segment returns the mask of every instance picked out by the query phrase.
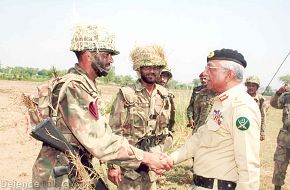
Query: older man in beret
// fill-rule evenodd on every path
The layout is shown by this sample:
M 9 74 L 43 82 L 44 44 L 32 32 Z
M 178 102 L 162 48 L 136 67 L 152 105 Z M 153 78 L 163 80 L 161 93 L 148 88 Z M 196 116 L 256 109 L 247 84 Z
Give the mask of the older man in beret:
M 170 155 L 175 165 L 187 159 L 194 157 L 194 170 L 196 174 L 194 181 L 193 189 L 207 189 L 230 190 L 234 189 L 245 190 L 259 190 L 260 160 L 259 156 L 260 144 L 259 138 L 261 121 L 261 115 L 258 107 L 256 103 L 250 95 L 246 93 L 242 84 L 244 69 L 247 64 L 242 54 L 232 49 L 222 49 L 210 53 L 207 58 L 207 64 L 204 71 L 209 75 L 208 88 L 217 94 L 213 101 L 213 106 L 205 124 L 200 127 L 195 134 L 188 139 L 184 145 Z

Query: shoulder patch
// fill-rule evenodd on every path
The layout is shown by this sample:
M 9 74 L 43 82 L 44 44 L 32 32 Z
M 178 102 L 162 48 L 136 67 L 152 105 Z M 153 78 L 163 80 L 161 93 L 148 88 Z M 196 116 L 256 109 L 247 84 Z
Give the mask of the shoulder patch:
M 239 117 L 236 121 L 236 127 L 240 130 L 244 131 L 248 129 L 250 127 L 250 123 L 249 119 L 248 119 L 245 117 Z

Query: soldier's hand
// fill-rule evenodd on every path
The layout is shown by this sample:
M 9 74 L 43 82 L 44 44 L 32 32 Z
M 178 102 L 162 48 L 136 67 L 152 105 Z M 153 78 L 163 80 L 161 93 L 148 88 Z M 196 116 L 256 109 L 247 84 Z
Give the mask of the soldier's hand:
M 109 180 L 117 186 L 119 186 L 119 184 L 121 181 L 121 170 L 119 166 L 114 165 L 113 167 L 109 167 L 107 172 L 108 178 Z
M 286 84 L 285 83 L 282 87 L 281 86 L 277 92 L 281 94 L 287 91 L 288 91 L 288 85 Z
M 260 137 L 260 141 L 266 140 L 265 139 L 265 135 L 264 134 L 262 135 L 261 133 Z
M 187 126 L 188 127 L 192 128 L 193 130 L 195 128 L 194 121 L 193 120 L 189 120 Z
M 143 163 L 149 166 L 151 170 L 158 174 L 162 174 L 166 171 L 172 168 L 173 166 L 173 162 L 172 158 L 165 154 L 160 152 L 161 153 L 154 153 L 144 152 L 144 156 Z

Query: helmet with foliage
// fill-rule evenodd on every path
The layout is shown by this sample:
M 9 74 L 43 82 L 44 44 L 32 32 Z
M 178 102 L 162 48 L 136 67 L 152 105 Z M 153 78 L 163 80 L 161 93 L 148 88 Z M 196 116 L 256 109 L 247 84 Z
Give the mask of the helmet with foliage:
M 170 77 L 168 78 L 172 78 L 172 74 L 171 70 L 167 65 L 161 72 L 161 74 L 166 74 Z
M 247 83 L 252 83 L 257 84 L 258 88 L 260 85 L 260 81 L 258 77 L 256 76 L 249 76 L 246 80 L 245 85 L 247 85 Z
M 167 65 L 167 61 L 166 61 L 164 49 L 157 45 L 146 45 L 148 46 L 137 47 L 132 50 L 130 55 L 133 63 L 133 69 L 136 70 L 143 66 L 159 66 L 163 68 Z
M 96 25 L 77 25 L 74 32 L 73 37 L 71 41 L 71 46 L 70 50 L 75 52 L 88 50 L 89 51 L 102 51 L 109 52 L 116 56 L 120 52 L 116 50 L 115 45 L 115 36 L 107 31 L 106 29 Z

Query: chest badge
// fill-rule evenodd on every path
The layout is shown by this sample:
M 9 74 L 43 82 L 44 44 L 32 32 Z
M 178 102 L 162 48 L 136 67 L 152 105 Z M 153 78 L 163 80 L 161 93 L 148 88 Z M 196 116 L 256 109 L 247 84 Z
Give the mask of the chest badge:
M 245 117 L 239 117 L 236 121 L 236 125 L 238 129 L 243 131 L 247 130 L 250 126 L 250 121 Z
M 214 110 L 213 115 L 213 119 L 218 125 L 222 125 L 221 124 L 223 120 L 222 112 L 219 110 Z

